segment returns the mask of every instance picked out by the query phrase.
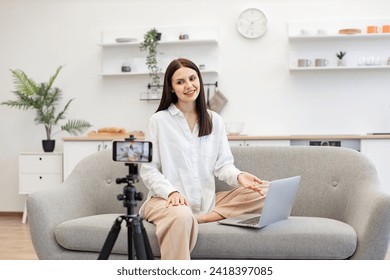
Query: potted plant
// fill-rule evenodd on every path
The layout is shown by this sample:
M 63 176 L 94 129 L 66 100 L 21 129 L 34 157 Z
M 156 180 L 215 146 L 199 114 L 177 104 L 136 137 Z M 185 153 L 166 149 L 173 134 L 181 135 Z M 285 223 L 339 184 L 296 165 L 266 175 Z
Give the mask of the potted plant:
M 340 66 L 345 66 L 345 61 L 343 59 L 346 54 L 346 52 L 341 51 L 337 53 L 336 52 L 337 59 L 338 57 L 338 61 L 337 65 Z
M 153 28 L 144 34 L 144 41 L 141 43 L 140 48 L 141 51 L 148 51 L 148 54 L 146 58 L 146 66 L 147 64 L 149 70 L 149 74 L 152 80 L 152 84 L 154 85 L 158 85 L 159 83 L 159 78 L 160 80 L 159 74 L 160 68 L 159 70 L 157 59 L 157 54 L 158 42 L 161 38 L 161 33 L 158 32 L 156 28 Z
M 86 131 L 92 125 L 88 122 L 83 120 L 68 120 L 65 124 L 61 125 L 59 131 L 53 131 L 56 126 L 60 125 L 60 121 L 65 119 L 65 115 L 71 103 L 74 99 L 70 99 L 66 104 L 62 110 L 57 113 L 57 108 L 58 104 L 62 98 L 62 93 L 60 89 L 52 86 L 54 82 L 63 66 L 60 66 L 48 82 L 37 83 L 20 70 L 11 70 L 16 90 L 12 92 L 16 95 L 16 100 L 8 100 L 0 104 L 24 110 L 36 110 L 36 116 L 34 120 L 36 124 L 43 124 L 46 131 L 46 140 L 42 140 L 43 148 L 45 152 L 53 152 L 55 145 L 55 140 L 52 139 L 54 135 L 61 131 L 65 131 L 72 135 L 77 135 Z

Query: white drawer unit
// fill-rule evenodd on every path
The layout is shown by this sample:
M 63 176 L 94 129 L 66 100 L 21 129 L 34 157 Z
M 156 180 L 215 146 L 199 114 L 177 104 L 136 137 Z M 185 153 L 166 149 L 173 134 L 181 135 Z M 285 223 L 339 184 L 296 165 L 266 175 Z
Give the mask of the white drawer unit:
M 42 190 L 54 187 L 62 183 L 63 179 L 62 173 L 63 159 L 62 153 L 23 153 L 19 155 L 19 194 L 29 194 L 33 192 Z M 27 217 L 26 208 L 23 217 L 23 222 L 25 222 Z
M 32 192 L 52 187 L 62 182 L 62 153 L 24 153 L 19 155 L 19 194 L 28 194 Z

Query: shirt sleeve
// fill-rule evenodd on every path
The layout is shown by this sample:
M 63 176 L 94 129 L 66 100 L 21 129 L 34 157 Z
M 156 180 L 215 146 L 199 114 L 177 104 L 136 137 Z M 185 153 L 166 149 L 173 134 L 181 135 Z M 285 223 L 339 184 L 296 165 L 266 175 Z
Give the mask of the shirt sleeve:
M 227 137 L 223 120 L 218 115 L 214 113 L 213 116 L 213 129 L 217 129 L 218 136 L 219 142 L 219 146 L 218 155 L 214 170 L 214 174 L 218 179 L 223 181 L 227 183 L 227 184 L 231 186 L 236 187 L 240 185 L 236 177 L 242 172 L 234 165 L 234 158 L 231 152 L 230 146 Z
M 144 184 L 149 190 L 151 194 L 162 198 L 167 199 L 170 193 L 177 191 L 177 190 L 164 176 L 161 171 L 161 165 L 159 148 L 158 129 L 158 124 L 156 119 L 152 116 L 148 124 L 145 135 L 145 141 L 152 141 L 152 162 L 142 164 L 140 171 L 140 176 Z

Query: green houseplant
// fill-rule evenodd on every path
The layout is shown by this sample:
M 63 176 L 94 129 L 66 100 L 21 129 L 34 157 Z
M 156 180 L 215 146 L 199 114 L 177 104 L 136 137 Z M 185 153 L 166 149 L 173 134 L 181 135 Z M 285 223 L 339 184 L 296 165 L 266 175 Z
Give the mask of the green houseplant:
M 159 85 L 159 74 L 160 68 L 159 70 L 157 59 L 157 55 L 158 43 L 161 38 L 161 35 L 156 28 L 152 28 L 152 29 L 145 33 L 143 42 L 140 45 L 140 50 L 143 51 L 148 51 L 148 54 L 146 58 L 146 66 L 147 64 L 149 70 L 149 74 L 152 80 L 152 84 L 155 85 Z
M 60 125 L 60 121 L 64 120 L 67 111 L 71 103 L 75 99 L 70 99 L 58 113 L 57 108 L 58 104 L 62 98 L 62 91 L 58 88 L 52 86 L 63 66 L 59 66 L 54 75 L 46 82 L 38 83 L 26 75 L 26 73 L 20 70 L 11 70 L 14 79 L 15 91 L 13 91 L 17 99 L 3 102 L 0 104 L 23 110 L 35 110 L 36 115 L 34 120 L 36 124 L 43 124 L 46 132 L 46 140 L 42 140 L 43 145 L 45 152 L 51 152 L 54 150 L 55 140 L 52 139 L 54 135 L 61 131 L 65 131 L 72 135 L 78 135 L 86 131 L 92 125 L 88 122 L 83 120 L 68 120 L 65 124 Z M 55 127 L 61 125 L 59 131 L 54 131 Z M 48 149 L 45 145 L 49 145 Z

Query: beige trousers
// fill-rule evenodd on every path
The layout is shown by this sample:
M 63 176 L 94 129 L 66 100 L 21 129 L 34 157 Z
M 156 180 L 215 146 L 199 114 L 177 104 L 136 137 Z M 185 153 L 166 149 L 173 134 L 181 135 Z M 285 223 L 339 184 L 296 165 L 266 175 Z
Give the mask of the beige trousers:
M 190 259 L 190 253 L 195 246 L 197 240 L 198 230 L 198 225 L 197 220 L 190 207 L 183 205 L 166 207 L 166 200 L 158 197 L 153 197 L 145 204 L 145 219 L 150 222 L 156 225 L 156 233 L 160 247 L 161 259 L 166 260 L 181 260 Z M 263 209 L 265 195 L 263 196 L 252 190 L 242 187 L 237 187 L 230 191 L 218 192 L 216 195 L 216 207 L 211 211 L 216 212 L 225 218 L 233 217 L 242 214 L 259 212 Z

